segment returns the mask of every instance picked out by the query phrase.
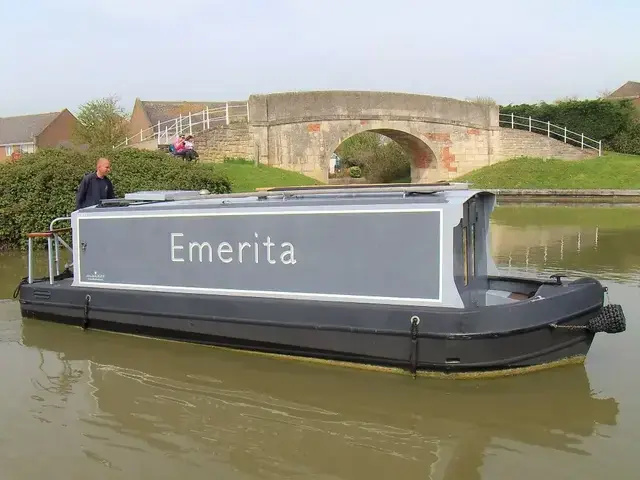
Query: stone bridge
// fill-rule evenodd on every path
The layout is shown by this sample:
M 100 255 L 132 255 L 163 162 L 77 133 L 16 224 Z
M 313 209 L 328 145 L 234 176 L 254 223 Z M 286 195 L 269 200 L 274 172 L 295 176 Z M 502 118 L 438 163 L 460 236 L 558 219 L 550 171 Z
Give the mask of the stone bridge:
M 233 123 L 216 127 L 196 135 L 196 145 L 203 159 L 216 161 L 226 156 L 246 157 L 267 165 L 297 171 L 325 182 L 328 178 L 330 158 L 339 145 L 349 137 L 367 131 L 377 132 L 395 141 L 405 148 L 412 158 L 412 182 L 420 182 L 452 179 L 475 169 L 519 155 L 525 155 L 574 159 L 591 155 L 588 151 L 536 133 L 499 127 L 499 107 L 447 98 L 413 94 L 359 91 L 319 91 L 251 95 L 248 102 L 248 122 Z
M 261 163 L 299 171 L 324 181 L 328 179 L 329 159 L 339 145 L 349 137 L 362 132 L 371 131 L 384 135 L 404 147 L 412 159 L 412 181 L 435 181 L 479 165 L 487 165 L 491 162 L 498 133 L 498 108 L 451 99 L 409 94 L 376 92 L 334 92 L 330 91 L 274 94 L 252 96 L 249 101 L 250 128 L 254 151 L 252 156 Z

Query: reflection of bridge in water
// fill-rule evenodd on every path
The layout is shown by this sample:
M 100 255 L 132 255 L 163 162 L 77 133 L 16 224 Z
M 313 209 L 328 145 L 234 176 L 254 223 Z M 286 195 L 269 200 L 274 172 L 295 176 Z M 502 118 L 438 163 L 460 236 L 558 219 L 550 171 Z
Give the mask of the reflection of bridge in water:
M 524 255 L 524 266 L 527 271 L 531 262 L 537 264 L 542 254 L 542 265 L 546 265 L 550 261 L 563 261 L 565 257 L 565 252 L 579 254 L 583 248 L 598 250 L 599 227 L 584 229 L 573 227 L 563 227 L 541 230 L 536 228 L 532 229 L 522 229 L 500 225 L 492 225 L 492 232 L 491 241 L 494 255 L 507 256 L 508 260 L 506 267 L 511 268 L 515 261 L 517 265 L 521 265 L 522 255 Z
M 609 229 L 596 226 L 514 226 L 494 223 L 491 227 L 491 239 L 492 253 L 499 268 L 507 271 L 532 272 L 539 270 L 565 270 L 592 274 L 618 276 L 640 275 L 640 253 L 637 247 L 637 240 L 640 236 L 640 230 L 632 229 Z

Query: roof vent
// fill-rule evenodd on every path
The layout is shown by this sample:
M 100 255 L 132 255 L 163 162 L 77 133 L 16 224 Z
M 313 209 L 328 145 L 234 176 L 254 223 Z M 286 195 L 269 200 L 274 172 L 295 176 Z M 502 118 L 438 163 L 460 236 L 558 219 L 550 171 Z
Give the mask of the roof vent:
M 209 191 L 205 189 L 201 190 L 174 190 L 142 191 L 134 192 L 125 194 L 125 200 L 142 201 L 171 201 L 195 199 L 203 195 L 209 195 Z

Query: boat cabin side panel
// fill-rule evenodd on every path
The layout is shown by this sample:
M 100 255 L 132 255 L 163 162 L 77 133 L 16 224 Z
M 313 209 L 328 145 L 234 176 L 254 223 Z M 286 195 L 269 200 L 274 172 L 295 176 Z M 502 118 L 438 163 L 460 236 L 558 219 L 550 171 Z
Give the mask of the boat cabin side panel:
M 256 296 L 282 298 L 425 305 L 443 305 L 443 295 L 443 272 L 443 210 L 429 205 L 415 205 L 361 210 L 357 208 L 302 210 L 280 208 L 266 213 L 240 209 L 226 211 L 219 209 L 191 211 L 160 211 L 129 214 L 125 211 L 96 215 L 90 212 L 74 213 L 75 237 L 74 284 L 97 287 Z

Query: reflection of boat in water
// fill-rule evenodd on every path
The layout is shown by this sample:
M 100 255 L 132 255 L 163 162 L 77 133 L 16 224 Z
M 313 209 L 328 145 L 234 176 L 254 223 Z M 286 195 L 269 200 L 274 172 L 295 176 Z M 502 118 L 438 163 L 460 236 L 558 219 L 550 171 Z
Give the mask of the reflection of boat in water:
M 413 382 L 400 375 L 355 375 L 353 371 L 272 359 L 264 359 L 225 350 L 65 328 L 28 319 L 23 321 L 23 345 L 59 353 L 61 366 L 89 361 L 93 393 L 102 417 L 109 419 L 104 428 L 136 438 L 178 456 L 193 451 L 210 451 L 215 458 L 247 474 L 257 474 L 272 459 L 284 471 L 340 478 L 393 478 L 401 473 L 408 478 L 478 479 L 488 449 L 505 441 L 571 453 L 585 454 L 581 440 L 596 434 L 599 425 L 615 425 L 618 409 L 616 400 L 593 398 L 584 366 L 491 381 L 483 380 L 452 383 L 439 381 Z M 73 370 L 85 369 L 75 364 Z
M 53 231 L 29 234 L 29 239 L 46 236 L 49 246 L 49 278 L 34 283 L 31 274 L 17 287 L 23 316 L 93 327 L 326 360 L 341 361 L 428 374 L 497 375 L 527 372 L 559 364 L 584 360 L 597 333 L 621 333 L 626 327 L 621 305 L 605 304 L 605 289 L 597 279 L 588 277 L 568 281 L 498 275 L 488 245 L 489 220 L 495 204 L 495 194 L 481 190 L 469 190 L 466 184 L 427 184 L 273 189 L 258 193 L 211 195 L 194 192 L 139 192 L 126 198 L 75 211 L 71 217 L 73 245 L 73 269 L 54 276 L 52 243 L 61 241 Z

